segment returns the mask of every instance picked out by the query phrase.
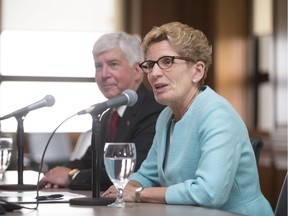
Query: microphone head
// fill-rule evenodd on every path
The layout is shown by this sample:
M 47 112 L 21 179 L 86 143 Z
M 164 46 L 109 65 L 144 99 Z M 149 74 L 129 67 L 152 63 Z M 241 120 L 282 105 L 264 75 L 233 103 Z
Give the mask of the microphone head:
M 125 94 L 127 96 L 128 100 L 127 106 L 131 106 L 135 105 L 138 99 L 138 95 L 137 94 L 134 90 L 128 89 L 124 91 L 123 94 Z
M 48 107 L 50 107 L 54 105 L 55 103 L 55 98 L 51 95 L 47 95 L 44 97 L 45 105 Z

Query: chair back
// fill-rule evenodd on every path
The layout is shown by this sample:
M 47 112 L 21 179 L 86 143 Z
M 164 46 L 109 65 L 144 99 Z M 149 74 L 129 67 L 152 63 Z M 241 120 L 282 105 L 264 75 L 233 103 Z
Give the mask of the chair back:
M 91 144 L 91 138 L 92 134 L 91 130 L 88 131 L 84 133 L 81 133 L 74 148 L 72 153 L 70 157 L 70 161 L 77 160 L 77 159 L 81 159 L 82 157 L 85 153 L 87 149 Z
M 44 163 L 48 166 L 48 170 L 58 165 L 63 165 L 63 164 L 68 162 L 72 152 L 72 145 L 71 140 L 68 134 L 66 133 L 55 133 L 50 141 L 44 157 Z M 29 133 L 27 138 L 28 143 L 29 159 L 33 162 L 37 164 L 39 164 L 41 160 L 45 147 L 51 135 L 51 133 Z
M 252 138 L 250 139 L 254 152 L 257 164 L 258 164 L 260 156 L 261 150 L 263 146 L 263 139 L 260 137 L 254 137 L 256 138 Z
M 277 202 L 275 210 L 275 216 L 287 216 L 287 172 L 286 175 L 280 192 Z

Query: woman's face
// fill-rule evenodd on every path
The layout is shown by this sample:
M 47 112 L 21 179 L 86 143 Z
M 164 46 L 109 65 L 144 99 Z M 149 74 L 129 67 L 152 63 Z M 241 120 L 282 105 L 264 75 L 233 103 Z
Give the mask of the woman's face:
M 196 88 L 197 88 L 196 84 L 193 84 L 193 79 L 195 72 L 195 64 L 184 60 L 178 59 L 174 59 L 174 62 L 170 68 L 166 69 L 161 69 L 156 63 L 154 66 L 152 71 L 148 74 L 148 79 L 153 89 L 154 94 L 156 99 L 160 104 L 167 105 L 171 107 L 176 106 L 182 106 L 190 100 L 194 96 Z M 168 41 L 165 40 L 163 41 L 151 44 L 147 50 L 147 60 L 157 61 L 160 58 L 164 56 L 179 56 L 176 50 L 172 47 Z

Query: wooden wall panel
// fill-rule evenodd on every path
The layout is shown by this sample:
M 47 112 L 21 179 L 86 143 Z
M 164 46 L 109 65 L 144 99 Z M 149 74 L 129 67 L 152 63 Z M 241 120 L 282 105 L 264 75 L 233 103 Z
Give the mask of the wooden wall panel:
M 247 66 L 248 40 L 248 27 L 247 23 L 248 11 L 248 6 L 247 1 L 237 1 L 217 0 L 215 23 L 214 59 L 215 75 L 215 90 L 229 101 L 240 114 L 247 125 L 249 125 L 249 110 L 248 85 L 247 79 L 248 73 Z
M 184 23 L 199 29 L 205 33 L 209 41 L 213 46 L 214 38 L 214 1 L 206 0 L 156 0 L 126 0 L 125 21 L 124 27 L 127 32 L 140 34 L 142 37 L 155 26 L 158 26 L 168 22 L 177 21 Z M 206 81 L 207 85 L 208 83 L 212 88 L 214 85 L 214 79 L 213 64 L 209 72 Z

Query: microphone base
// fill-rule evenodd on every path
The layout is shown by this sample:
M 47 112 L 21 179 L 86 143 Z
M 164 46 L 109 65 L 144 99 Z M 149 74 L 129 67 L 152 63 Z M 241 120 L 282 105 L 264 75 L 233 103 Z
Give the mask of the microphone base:
M 74 198 L 69 200 L 69 204 L 72 205 L 76 205 L 93 206 L 106 206 L 114 202 L 115 202 L 116 199 L 108 198 L 95 198 L 89 197 L 91 198 L 84 197 L 82 198 Z
M 36 192 L 37 188 L 37 185 L 32 185 L 26 184 L 28 185 L 20 184 L 12 184 L 10 185 L 0 185 L 0 190 L 16 191 L 30 191 L 35 190 Z

